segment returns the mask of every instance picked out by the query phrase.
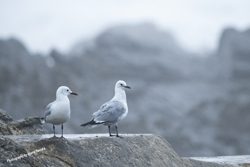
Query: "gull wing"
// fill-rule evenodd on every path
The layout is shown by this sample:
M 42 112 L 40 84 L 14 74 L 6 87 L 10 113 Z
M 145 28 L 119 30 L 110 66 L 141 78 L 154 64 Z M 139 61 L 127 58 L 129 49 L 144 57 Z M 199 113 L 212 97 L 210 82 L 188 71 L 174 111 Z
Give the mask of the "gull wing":
M 124 104 L 118 101 L 111 101 L 102 105 L 98 111 L 93 114 L 94 118 L 94 121 L 99 122 L 117 122 L 120 116 L 121 117 L 126 111 L 126 109 Z
M 45 116 L 44 117 L 46 123 L 47 118 L 51 113 L 51 106 L 55 103 L 53 102 L 49 104 L 48 104 L 45 110 Z

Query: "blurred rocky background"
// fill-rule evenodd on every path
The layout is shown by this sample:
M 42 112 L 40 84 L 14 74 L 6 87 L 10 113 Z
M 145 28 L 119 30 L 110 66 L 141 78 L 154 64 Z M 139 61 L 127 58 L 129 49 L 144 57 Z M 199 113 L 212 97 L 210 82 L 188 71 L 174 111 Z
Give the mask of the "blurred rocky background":
M 208 156 L 227 155 L 250 154 L 250 150 L 247 146 L 250 142 L 250 56 L 250 29 L 242 31 L 232 28 L 224 29 L 218 39 L 218 48 L 213 52 L 199 54 L 190 53 L 180 46 L 173 35 L 149 23 L 133 25 L 121 25 L 108 28 L 94 38 L 76 43 L 68 53 L 62 53 L 55 49 L 48 54 L 32 54 L 22 41 L 14 38 L 0 40 L 0 108 L 6 110 L 14 120 L 26 117 L 43 116 L 45 107 L 55 99 L 55 93 L 57 88 L 62 85 L 70 86 L 71 90 L 79 94 L 79 96 L 70 96 L 71 106 L 71 119 L 64 125 L 65 133 L 69 134 L 78 133 L 108 133 L 108 127 L 99 127 L 91 130 L 80 127 L 80 125 L 91 119 L 93 113 L 105 102 L 113 98 L 115 82 L 120 79 L 125 80 L 132 89 L 127 91 L 127 98 L 129 109 L 129 114 L 119 125 L 120 133 L 151 133 L 164 136 L 180 156 Z M 52 133 L 52 125 L 45 125 L 45 129 Z M 60 127 L 56 126 L 56 131 L 60 134 Z

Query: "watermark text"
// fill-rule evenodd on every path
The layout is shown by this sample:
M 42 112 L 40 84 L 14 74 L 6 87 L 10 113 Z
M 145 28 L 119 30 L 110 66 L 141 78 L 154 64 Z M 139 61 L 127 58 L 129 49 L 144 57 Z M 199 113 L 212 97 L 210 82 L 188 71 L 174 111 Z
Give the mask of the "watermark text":
M 15 158 L 9 159 L 7 159 L 7 162 L 10 162 L 18 160 L 25 157 L 30 156 L 33 154 L 43 151 L 47 150 L 43 147 L 43 148 L 35 150 L 31 152 L 29 152 L 26 154 L 22 154 L 19 156 Z

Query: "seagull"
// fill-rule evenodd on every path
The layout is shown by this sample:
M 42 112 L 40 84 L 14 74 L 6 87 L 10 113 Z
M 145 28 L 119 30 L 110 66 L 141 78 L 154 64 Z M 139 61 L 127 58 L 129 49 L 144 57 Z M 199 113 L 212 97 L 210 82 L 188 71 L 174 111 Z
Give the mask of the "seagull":
M 87 123 L 80 125 L 84 127 L 86 126 L 90 128 L 93 128 L 97 126 L 102 125 L 108 126 L 110 136 L 114 136 L 115 135 L 111 135 L 110 126 L 111 125 L 115 125 L 116 131 L 116 137 L 120 137 L 118 134 L 118 122 L 122 120 L 127 116 L 128 112 L 128 108 L 127 104 L 126 97 L 125 89 L 131 89 L 126 83 L 125 81 L 119 80 L 115 85 L 115 94 L 113 98 L 108 102 L 104 103 L 100 108 L 99 110 L 93 113 L 93 118 Z
M 45 108 L 44 122 L 53 124 L 53 129 L 54 133 L 53 139 L 57 138 L 55 135 L 55 127 L 54 125 L 60 125 L 61 123 L 61 127 L 62 133 L 61 137 L 63 140 L 63 123 L 65 123 L 70 117 L 71 110 L 70 109 L 70 102 L 68 98 L 68 95 L 77 95 L 77 94 L 73 92 L 66 86 L 61 86 L 57 89 L 56 94 L 56 100 L 47 105 L 46 110 Z

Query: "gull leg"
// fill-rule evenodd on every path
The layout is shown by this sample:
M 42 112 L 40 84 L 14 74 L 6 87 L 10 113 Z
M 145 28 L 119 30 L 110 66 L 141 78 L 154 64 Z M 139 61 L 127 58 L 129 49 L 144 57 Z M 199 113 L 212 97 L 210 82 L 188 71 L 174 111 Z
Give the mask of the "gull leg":
M 110 136 L 114 136 L 115 135 L 111 135 L 110 125 L 108 125 L 109 133 Z
M 120 136 L 118 134 L 118 129 L 117 125 L 115 125 L 116 129 L 116 137 L 117 137 L 124 138 Z
M 54 137 L 56 137 L 55 134 L 55 127 L 53 123 L 53 125 Z
M 55 127 L 53 123 L 53 126 L 54 136 L 50 138 L 53 140 L 58 138 L 55 136 Z
M 63 139 L 63 123 L 61 127 L 62 133 L 61 139 L 62 137 Z
M 65 140 L 63 139 L 65 139 L 63 136 L 63 125 L 62 123 L 61 130 L 62 130 L 62 134 L 60 138 L 61 139 Z

